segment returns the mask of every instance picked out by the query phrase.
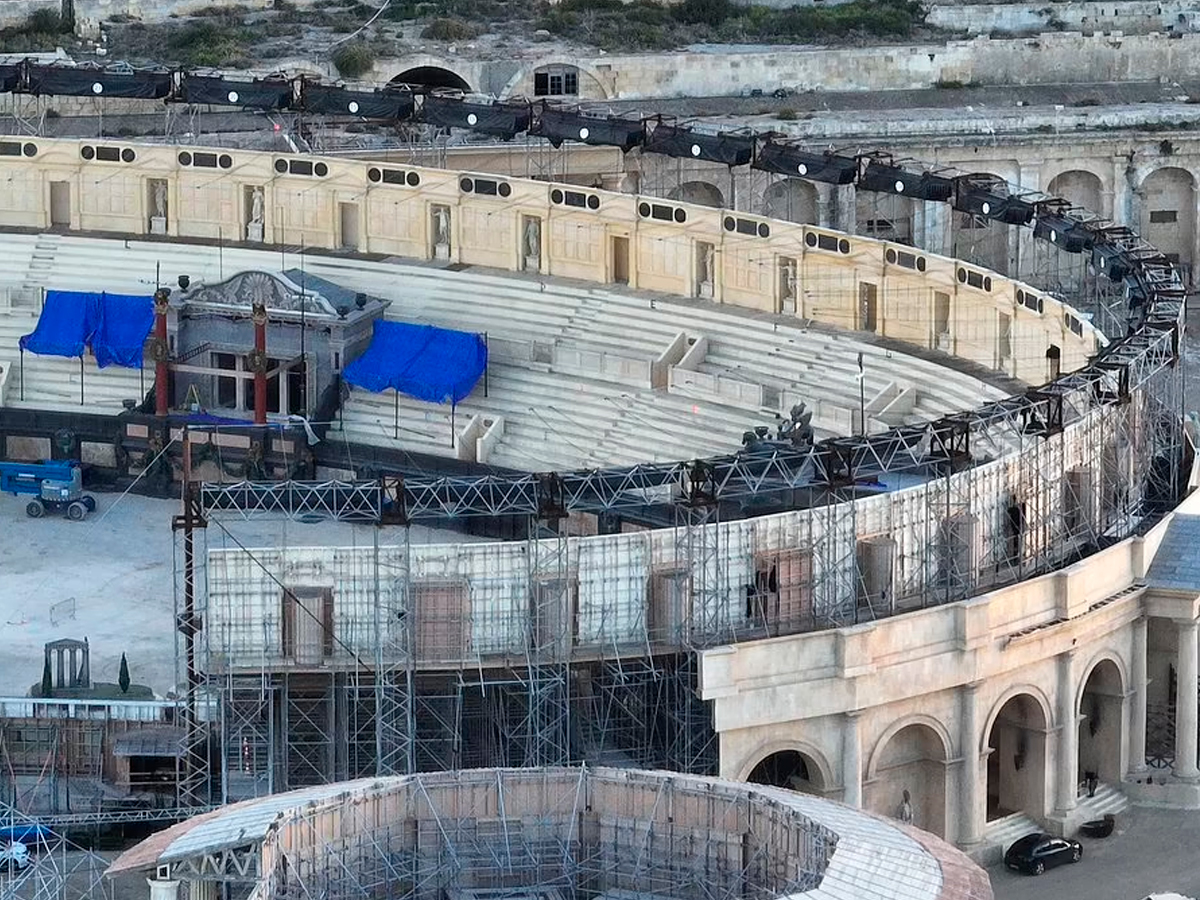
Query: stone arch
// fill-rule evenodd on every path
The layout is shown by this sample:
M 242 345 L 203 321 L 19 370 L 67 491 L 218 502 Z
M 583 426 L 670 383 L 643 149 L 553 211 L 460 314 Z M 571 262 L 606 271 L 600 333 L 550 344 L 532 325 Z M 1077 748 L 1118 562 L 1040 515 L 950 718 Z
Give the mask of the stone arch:
M 793 753 L 801 757 L 807 768 L 808 781 L 810 788 L 806 792 L 825 795 L 832 791 L 836 784 L 832 768 L 828 760 L 822 752 L 814 746 L 802 740 L 769 742 L 757 748 L 747 756 L 748 761 L 743 766 L 736 779 L 740 781 L 752 781 L 751 777 L 765 762 L 782 754 Z M 754 783 L 772 783 L 765 781 L 760 781 Z
M 1119 784 L 1124 770 L 1123 750 L 1125 741 L 1125 697 L 1126 673 L 1118 657 L 1110 652 L 1100 652 L 1085 669 L 1076 694 L 1076 710 L 1079 717 L 1078 752 L 1078 771 L 1080 779 L 1087 782 L 1089 773 L 1093 773 L 1098 783 Z
M 465 78 L 448 68 L 438 65 L 429 64 L 414 66 L 404 70 L 393 77 L 390 81 L 394 84 L 409 84 L 423 86 L 429 88 L 444 88 L 470 92 L 472 88 Z
M 994 706 L 983 734 L 983 749 L 987 755 L 987 769 L 986 816 L 989 821 L 1020 812 L 1035 819 L 1044 818 L 1048 808 L 1048 746 L 1047 735 L 1052 725 L 1050 706 L 1041 690 L 1031 685 L 1020 685 L 1007 690 Z
M 1047 194 L 1067 200 L 1072 204 L 1099 215 L 1105 214 L 1104 208 L 1103 183 L 1100 177 L 1091 171 L 1079 169 L 1068 169 L 1052 177 L 1047 187 Z
M 901 818 L 906 800 L 914 825 L 939 836 L 945 836 L 947 825 L 947 798 L 951 794 L 948 781 L 952 745 L 947 732 L 940 722 L 927 716 L 913 716 L 894 724 L 878 741 L 869 762 L 864 790 L 864 807 L 874 813 Z
M 979 740 L 979 753 L 986 753 L 988 749 L 987 737 L 1004 705 L 1010 700 L 1018 695 L 1027 694 L 1034 698 L 1040 707 L 1048 728 L 1053 727 L 1052 705 L 1042 688 L 1032 684 L 1022 683 L 1011 686 L 1003 692 L 992 706 L 985 726 Z
M 722 190 L 712 183 L 700 180 L 694 180 L 682 183 L 668 193 L 667 198 L 671 200 L 716 208 L 725 208 L 725 199 Z
M 534 97 L 534 78 L 537 71 L 558 66 L 574 68 L 578 74 L 578 98 L 584 100 L 609 100 L 610 93 L 599 71 L 578 59 L 565 56 L 552 54 L 527 64 L 511 78 L 499 94 L 500 100 L 516 96 Z
M 888 743 L 901 731 L 910 726 L 920 725 L 929 728 L 940 740 L 942 753 L 947 760 L 954 756 L 954 744 L 949 731 L 941 721 L 931 716 L 923 714 L 914 714 L 898 719 L 885 729 L 875 743 L 864 774 L 867 779 L 874 778 L 880 762 L 880 758 Z
M 1081 669 L 1082 675 L 1075 691 L 1076 708 L 1078 708 L 1084 694 L 1087 682 L 1097 666 L 1106 661 L 1112 663 L 1116 670 L 1122 688 L 1129 683 L 1128 670 L 1126 663 L 1117 652 L 1111 649 L 1105 648 L 1097 651 L 1089 660 L 1085 666 Z
M 770 217 L 800 224 L 819 224 L 819 196 L 816 186 L 806 181 L 794 178 L 786 178 L 774 182 L 763 193 L 763 214 Z
M 1139 234 L 1156 248 L 1176 260 L 1189 271 L 1194 265 L 1193 252 L 1196 224 L 1195 178 L 1189 170 L 1173 166 L 1164 166 L 1149 172 L 1137 188 L 1140 211 Z

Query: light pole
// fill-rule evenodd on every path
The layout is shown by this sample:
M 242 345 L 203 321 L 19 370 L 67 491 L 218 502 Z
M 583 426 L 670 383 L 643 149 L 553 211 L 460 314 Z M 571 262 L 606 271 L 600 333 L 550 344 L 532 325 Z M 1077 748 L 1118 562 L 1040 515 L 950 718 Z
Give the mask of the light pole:
M 860 435 L 866 436 L 867 432 L 865 413 L 865 375 L 863 353 L 859 352 L 857 357 L 858 371 L 856 378 L 859 384 L 860 402 L 860 418 L 859 423 Z

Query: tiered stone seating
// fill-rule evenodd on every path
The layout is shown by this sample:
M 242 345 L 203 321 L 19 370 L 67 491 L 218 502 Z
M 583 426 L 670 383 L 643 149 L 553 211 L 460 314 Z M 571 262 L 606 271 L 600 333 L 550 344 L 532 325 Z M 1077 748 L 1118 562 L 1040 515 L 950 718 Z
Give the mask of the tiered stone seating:
M 459 271 L 401 260 L 377 262 L 310 256 L 302 260 L 306 270 L 349 288 L 393 300 L 387 318 L 487 333 L 493 349 L 487 398 L 481 386 L 456 409 L 452 428 L 450 409 L 387 393 L 351 392 L 329 437 L 441 455 L 457 455 L 456 440 L 474 416 L 504 420 L 504 434 L 491 449 L 487 462 L 524 469 L 587 467 L 671 459 L 736 450 L 744 430 L 771 424 L 777 411 L 684 389 L 655 391 L 645 379 L 568 368 L 569 351 L 612 354 L 647 369 L 679 333 L 708 340 L 708 350 L 696 371 L 770 388 L 775 396 L 808 400 L 819 436 L 845 431 L 848 417 L 859 408 L 858 353 L 864 353 L 868 401 L 891 383 L 916 389 L 912 407 L 889 418 L 889 424 L 922 420 L 1002 396 L 1002 391 L 934 362 L 892 352 L 849 334 L 804 329 L 801 323 L 703 303 L 469 268 Z M 301 266 L 299 253 L 55 236 L 16 236 L 4 250 L 21 285 L 32 271 L 49 288 L 150 293 L 158 282 L 173 285 L 181 273 L 197 281 L 215 282 L 247 269 L 276 270 Z M 78 405 L 78 362 L 26 355 L 26 405 Z M 85 362 L 87 404 L 119 412 L 121 400 L 141 396 L 137 371 L 99 370 Z M 27 311 L 0 311 L 0 364 L 16 352 L 16 338 L 32 329 L 36 318 Z M 10 379 L 9 403 L 18 395 Z

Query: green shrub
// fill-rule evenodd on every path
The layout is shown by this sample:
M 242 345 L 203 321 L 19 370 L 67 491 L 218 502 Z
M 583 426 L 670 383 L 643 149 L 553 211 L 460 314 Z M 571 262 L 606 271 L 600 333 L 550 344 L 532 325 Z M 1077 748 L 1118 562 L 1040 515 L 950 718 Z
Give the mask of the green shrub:
M 473 39 L 482 33 L 482 29 L 468 22 L 455 18 L 437 18 L 422 30 L 420 37 L 427 39 L 446 41 L 460 41 Z
M 342 77 L 352 79 L 360 77 L 371 71 L 376 61 L 376 55 L 374 51 L 369 45 L 359 42 L 354 42 L 341 45 L 333 53 L 331 58 L 334 65 Z
M 167 40 L 167 49 L 181 64 L 188 65 L 214 67 L 239 63 L 246 57 L 247 46 L 253 37 L 249 30 L 208 19 L 188 23 L 171 33 Z
M 30 15 L 24 29 L 27 33 L 58 34 L 66 30 L 59 11 L 55 9 L 39 9 Z
M 784 108 L 779 110 L 776 117 L 782 121 L 795 121 L 798 117 L 796 110 L 789 108 Z
M 703 24 L 715 27 L 719 26 L 732 15 L 733 9 L 730 0 L 684 0 L 674 8 L 674 15 L 682 22 L 689 24 Z

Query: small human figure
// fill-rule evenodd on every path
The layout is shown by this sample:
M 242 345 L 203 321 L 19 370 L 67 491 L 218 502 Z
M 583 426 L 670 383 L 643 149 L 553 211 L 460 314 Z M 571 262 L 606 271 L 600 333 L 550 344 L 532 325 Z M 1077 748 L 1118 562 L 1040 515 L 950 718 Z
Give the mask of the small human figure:
M 710 245 L 706 245 L 703 258 L 704 282 L 712 285 L 714 277 L 714 248 Z
M 914 816 L 913 808 L 909 791 L 905 789 L 902 795 L 903 799 L 899 809 L 899 820 L 905 824 L 912 824 Z
M 1096 771 L 1087 771 L 1085 774 L 1085 785 L 1089 798 L 1094 798 L 1098 785 L 1098 777 Z

